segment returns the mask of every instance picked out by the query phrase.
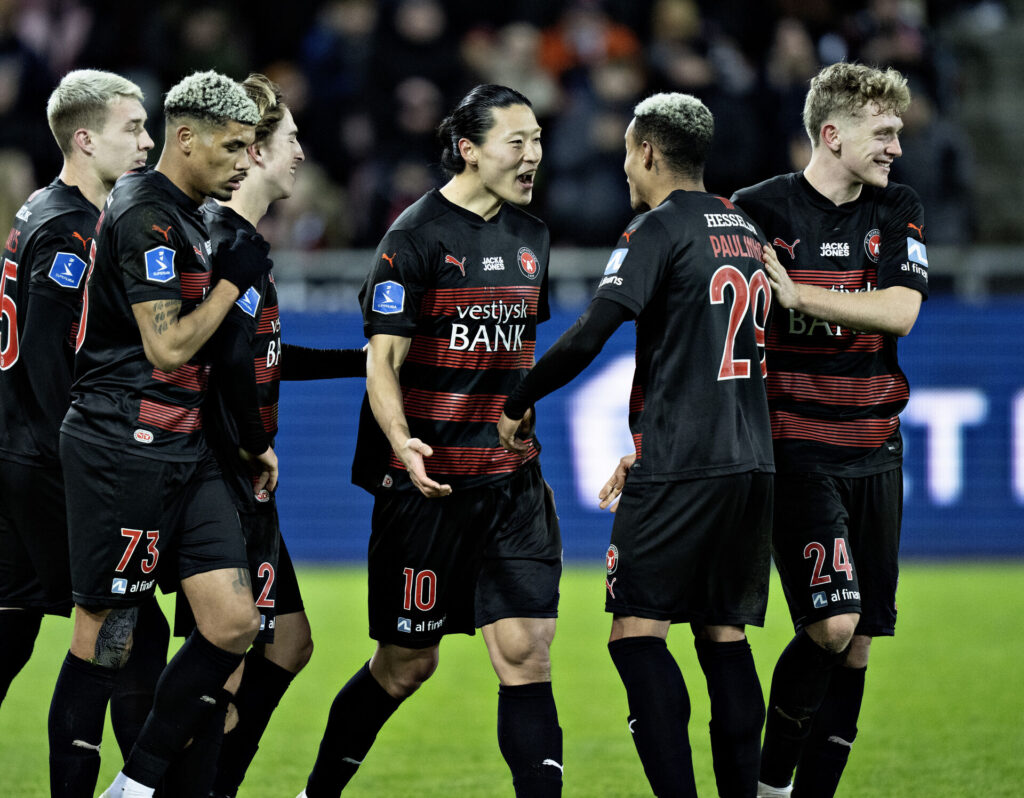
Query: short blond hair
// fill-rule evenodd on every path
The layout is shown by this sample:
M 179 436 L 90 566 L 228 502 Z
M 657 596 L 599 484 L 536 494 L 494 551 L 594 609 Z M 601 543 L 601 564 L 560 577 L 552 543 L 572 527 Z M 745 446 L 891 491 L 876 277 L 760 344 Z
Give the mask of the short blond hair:
M 910 92 L 907 86 L 907 79 L 897 70 L 890 68 L 884 70 L 860 64 L 841 62 L 823 68 L 812 80 L 803 109 L 803 123 L 814 147 L 818 146 L 821 128 L 828 119 L 840 116 L 851 118 L 858 116 L 863 108 L 870 103 L 876 106 L 880 112 L 901 116 L 910 104 Z
M 690 177 L 701 176 L 714 133 L 714 121 L 712 113 L 701 101 L 692 95 L 681 93 L 658 93 L 643 100 L 634 107 L 633 135 L 636 142 L 648 141 L 658 147 L 670 167 L 678 174 Z
M 101 70 L 83 69 L 67 73 L 49 97 L 46 108 L 48 123 L 58 145 L 66 157 L 71 154 L 74 131 L 84 128 L 95 131 L 102 130 L 106 122 L 111 102 L 120 97 L 134 98 L 141 103 L 145 100 L 142 90 L 133 82 L 117 74 Z
M 260 119 L 256 126 L 256 143 L 261 143 L 270 138 L 283 118 L 287 107 L 283 100 L 283 96 L 279 86 L 263 74 L 257 73 L 251 73 L 241 85 L 249 97 L 256 105 L 260 115 Z

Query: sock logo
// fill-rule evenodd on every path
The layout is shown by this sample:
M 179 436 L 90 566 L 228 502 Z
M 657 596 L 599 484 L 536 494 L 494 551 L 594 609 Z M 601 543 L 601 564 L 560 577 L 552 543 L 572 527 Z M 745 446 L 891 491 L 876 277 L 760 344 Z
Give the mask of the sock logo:
M 563 765 L 553 760 L 554 759 L 547 758 L 542 761 L 541 766 L 551 766 L 556 767 L 559 771 L 564 773 L 564 769 Z

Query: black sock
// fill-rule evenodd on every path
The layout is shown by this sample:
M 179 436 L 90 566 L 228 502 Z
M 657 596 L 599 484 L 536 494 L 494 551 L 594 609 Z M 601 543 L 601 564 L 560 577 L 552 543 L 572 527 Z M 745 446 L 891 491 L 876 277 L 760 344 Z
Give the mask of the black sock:
M 0 612 L 0 640 L 4 641 L 4 654 L 0 659 L 0 704 L 2 704 L 12 681 L 30 659 L 42 619 L 42 612 L 35 610 L 8 609 Z
M 823 700 L 834 668 L 845 657 L 845 652 L 837 653 L 830 652 L 817 645 L 802 629 L 796 635 L 779 658 L 773 674 L 761 759 L 760 780 L 770 786 L 781 787 L 789 784 L 805 742 L 810 732 L 812 720 Z
M 133 640 L 131 653 L 125 666 L 117 672 L 110 702 L 110 710 L 112 725 L 123 759 L 127 759 L 152 707 L 156 684 L 167 662 L 167 653 L 170 634 L 168 624 L 155 598 L 151 597 L 139 607 L 139 614 L 133 632 Z
M 710 640 L 695 639 L 695 646 L 700 664 L 706 678 L 711 710 L 710 731 L 714 770 L 720 798 L 745 798 L 755 793 L 759 773 L 761 732 L 765 717 L 765 704 L 749 644 L 746 639 L 732 642 L 714 642 Z
M 681 796 L 697 798 L 687 726 L 690 714 L 690 704 L 683 677 L 664 640 L 653 636 L 621 638 L 608 644 L 610 654 L 626 690 L 630 714 L 629 727 L 646 775 L 656 796 L 663 798 Z
M 857 733 L 857 723 L 864 691 L 866 668 L 837 667 L 833 672 L 828 691 L 815 719 L 796 772 L 793 795 L 814 798 L 830 798 L 834 795 Z
M 316 762 L 307 782 L 306 792 L 309 798 L 336 798 L 355 773 L 383 725 L 402 701 L 391 696 L 371 675 L 368 661 L 348 682 L 337 695 L 331 707 L 326 728 L 320 745 Z
M 512 773 L 516 796 L 535 798 L 556 798 L 561 795 L 563 763 L 562 750 L 562 731 L 558 724 L 557 712 L 550 682 L 540 682 L 521 685 L 499 687 L 498 714 L 498 741 L 500 750 Z
M 172 759 L 182 751 L 187 743 L 202 727 L 216 710 L 218 696 L 228 678 L 242 661 L 243 655 L 223 650 L 206 640 L 196 628 L 165 669 L 158 682 L 152 710 L 123 769 L 125 775 L 146 786 L 154 787 L 159 783 Z
M 224 735 L 224 725 L 228 704 L 232 697 L 231 693 L 222 689 L 217 697 L 217 708 L 194 736 L 183 752 L 174 758 L 172 767 L 168 768 L 158 794 L 167 798 L 209 798 L 216 774 L 218 760 Z
M 218 795 L 235 796 L 246 772 L 258 749 L 258 743 L 269 722 L 271 715 L 294 678 L 295 674 L 275 664 L 254 649 L 247 653 L 241 682 L 236 695 L 231 700 L 238 713 L 238 724 L 224 735 L 213 791 Z
M 107 705 L 113 688 L 116 670 L 84 661 L 68 652 L 58 678 L 51 702 L 48 719 L 49 754 L 51 798 L 80 798 L 84 795 L 93 795 L 100 766 L 100 748 Z

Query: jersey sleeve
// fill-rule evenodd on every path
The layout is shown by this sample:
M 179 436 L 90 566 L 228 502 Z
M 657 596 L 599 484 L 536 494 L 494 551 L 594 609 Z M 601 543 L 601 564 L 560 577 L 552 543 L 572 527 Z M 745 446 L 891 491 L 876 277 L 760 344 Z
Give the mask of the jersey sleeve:
M 924 231 L 925 226 L 923 206 L 916 192 L 908 186 L 896 185 L 887 197 L 881 221 L 882 225 L 878 267 L 878 287 L 882 289 L 894 286 L 904 286 L 919 291 L 924 298 L 928 298 L 928 262 Z
M 237 425 L 240 444 L 249 452 L 260 455 L 270 443 L 270 436 L 265 431 L 262 423 L 253 354 L 254 331 L 247 322 L 248 316 L 243 313 L 234 313 L 239 309 L 234 307 L 212 337 L 207 349 L 213 366 L 219 373 L 217 384 L 223 399 L 225 408 Z
M 429 281 L 427 258 L 413 237 L 402 231 L 389 231 L 379 245 L 369 272 L 360 294 L 364 323 L 364 333 L 368 338 L 377 333 L 411 338 L 416 333 L 418 308 Z
M 540 323 L 550 319 L 549 291 L 550 279 L 550 234 L 546 226 L 543 228 L 543 244 L 540 254 L 542 261 L 546 266 L 542 280 L 538 299 L 537 312 L 537 322 Z
M 172 215 L 155 204 L 142 204 L 127 210 L 116 222 L 116 255 L 129 302 L 133 304 L 156 300 L 181 299 L 180 268 L 179 260 L 191 253 L 191 246 L 184 237 Z
M 81 294 L 87 275 L 94 239 L 95 217 L 83 212 L 63 215 L 40 230 L 31 253 L 29 294 L 40 294 L 71 309 L 77 310 Z
M 639 316 L 654 295 L 663 278 L 670 254 L 667 249 L 666 233 L 660 222 L 649 213 L 634 218 L 620 237 L 605 266 L 595 297 L 612 300 L 629 309 L 634 316 Z

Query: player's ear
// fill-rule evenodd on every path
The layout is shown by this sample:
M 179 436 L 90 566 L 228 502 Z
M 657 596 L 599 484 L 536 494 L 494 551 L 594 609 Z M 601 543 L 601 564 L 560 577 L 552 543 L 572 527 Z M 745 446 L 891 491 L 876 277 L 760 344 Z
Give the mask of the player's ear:
M 72 135 L 72 142 L 77 148 L 90 155 L 94 152 L 95 148 L 88 130 L 84 128 L 78 128 Z
M 264 166 L 265 161 L 258 143 L 255 142 L 247 147 L 248 154 L 253 164 L 260 167 Z
M 469 165 L 477 166 L 479 160 L 475 145 L 467 138 L 460 138 L 457 144 L 460 154 L 465 162 Z
M 177 144 L 184 154 L 189 155 L 194 147 L 196 137 L 195 132 L 189 125 L 180 125 L 175 129 L 174 134 Z
M 653 146 L 646 140 L 641 143 L 642 151 L 642 156 L 643 164 L 646 169 L 650 169 L 652 167 L 654 158 L 654 151 Z
M 841 137 L 839 129 L 835 124 L 829 123 L 825 123 L 822 127 L 820 133 L 820 139 L 832 152 L 837 153 L 841 150 Z

